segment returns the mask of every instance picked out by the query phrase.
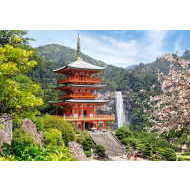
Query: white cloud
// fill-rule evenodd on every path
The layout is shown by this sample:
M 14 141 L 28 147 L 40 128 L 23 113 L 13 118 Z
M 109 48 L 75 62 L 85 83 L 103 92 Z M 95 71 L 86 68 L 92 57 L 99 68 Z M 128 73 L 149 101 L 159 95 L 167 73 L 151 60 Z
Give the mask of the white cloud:
M 104 36 L 99 36 L 93 37 L 85 35 L 81 35 L 82 51 L 87 54 L 93 57 L 101 60 L 106 62 L 106 63 L 125 67 L 133 64 L 137 64 L 140 62 L 147 62 L 152 61 L 157 57 L 163 54 L 164 52 L 164 41 L 166 37 L 168 32 L 166 31 L 145 31 L 145 33 L 142 38 L 138 40 L 134 39 L 126 41 L 124 41 L 118 40 L 112 37 Z
M 92 57 L 103 61 L 109 64 L 125 67 L 142 62 L 147 63 L 155 60 L 155 59 L 163 54 L 167 53 L 165 47 L 167 44 L 168 39 L 167 38 L 171 32 L 162 30 L 163 31 L 154 30 L 156 31 L 150 31 L 142 31 L 141 36 L 137 38 L 136 37 L 132 37 L 128 31 L 113 31 L 115 37 L 109 37 L 111 36 L 106 34 L 102 35 L 100 33 L 96 35 L 90 32 L 79 32 L 81 37 L 81 44 L 82 52 Z M 70 31 L 64 30 L 66 31 L 43 31 L 45 35 L 41 35 L 37 36 L 39 40 L 37 42 L 36 46 L 40 44 L 42 45 L 50 43 L 57 43 L 74 48 L 76 48 L 76 43 L 77 31 Z M 181 44 L 181 40 L 182 39 L 178 38 L 173 41 L 173 45 L 172 50 L 177 51 L 182 51 Z M 124 40 L 118 37 L 122 34 L 122 38 L 129 40 Z M 130 40 L 128 39 L 130 35 Z M 35 32 L 38 34 L 38 31 Z

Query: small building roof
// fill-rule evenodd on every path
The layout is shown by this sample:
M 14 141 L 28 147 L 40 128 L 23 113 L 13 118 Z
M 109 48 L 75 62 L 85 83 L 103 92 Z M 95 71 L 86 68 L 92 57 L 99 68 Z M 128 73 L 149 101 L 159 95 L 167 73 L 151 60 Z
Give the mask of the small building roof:
M 102 67 L 94 65 L 90 63 L 84 61 L 79 57 L 77 60 L 71 63 L 66 66 L 64 66 L 60 68 L 53 70 L 55 72 L 59 72 L 57 71 L 63 70 L 67 68 L 83 69 L 84 70 L 104 70 L 105 68 L 106 67 Z

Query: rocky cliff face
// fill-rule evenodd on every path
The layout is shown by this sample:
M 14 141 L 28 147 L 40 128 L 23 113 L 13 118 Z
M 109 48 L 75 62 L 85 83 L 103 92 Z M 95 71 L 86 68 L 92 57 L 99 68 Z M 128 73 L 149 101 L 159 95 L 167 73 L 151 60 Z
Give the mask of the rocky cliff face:
M 11 144 L 12 138 L 12 121 L 11 117 L 7 114 L 4 114 L 0 116 L 0 148 L 4 143 L 8 144 Z
M 37 143 L 41 145 L 42 145 L 42 134 L 38 132 L 36 126 L 32 121 L 28 119 L 24 119 L 21 127 L 22 127 L 26 134 L 27 134 L 33 137 L 36 142 Z
M 73 141 L 71 142 L 69 142 L 68 146 L 69 144 L 69 149 L 72 154 L 74 157 L 76 159 L 80 161 L 86 161 L 87 159 L 86 154 L 85 156 L 84 151 L 81 145 Z

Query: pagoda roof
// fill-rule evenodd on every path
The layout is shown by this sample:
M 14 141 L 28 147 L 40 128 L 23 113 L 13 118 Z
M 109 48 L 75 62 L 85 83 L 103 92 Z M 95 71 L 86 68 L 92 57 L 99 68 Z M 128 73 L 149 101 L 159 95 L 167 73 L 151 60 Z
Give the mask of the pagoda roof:
M 54 70 L 52 71 L 56 72 L 67 69 L 68 68 L 80 69 L 85 70 L 104 70 L 105 68 L 106 67 L 102 67 L 94 65 L 90 63 L 84 61 L 79 57 L 77 60 L 71 63 L 66 66 L 64 66 L 60 68 Z
M 69 100 L 65 100 L 65 102 L 69 102 L 80 103 L 104 103 L 109 101 L 109 100 L 95 99 L 67 99 Z
M 94 88 L 104 87 L 107 85 L 103 84 L 93 84 L 95 85 L 91 84 L 93 85 L 89 84 L 78 84 L 66 83 L 68 84 L 64 84 L 58 87 L 58 88 L 61 87 L 93 87 L 91 88 L 96 87 Z
M 60 101 L 49 101 L 49 103 L 63 103 L 61 102 L 66 103 L 105 103 L 109 101 L 109 100 L 95 99 L 66 99 L 68 100 Z

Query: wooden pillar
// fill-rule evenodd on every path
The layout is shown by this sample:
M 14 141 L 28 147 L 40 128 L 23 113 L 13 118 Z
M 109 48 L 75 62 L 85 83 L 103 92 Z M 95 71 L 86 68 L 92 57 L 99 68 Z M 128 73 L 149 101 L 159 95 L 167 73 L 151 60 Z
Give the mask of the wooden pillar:
M 96 127 L 99 131 L 98 121 L 96 121 Z
M 82 130 L 85 130 L 85 122 L 83 120 L 82 125 Z
M 108 129 L 107 128 L 105 120 L 103 123 L 104 127 L 104 129 Z

